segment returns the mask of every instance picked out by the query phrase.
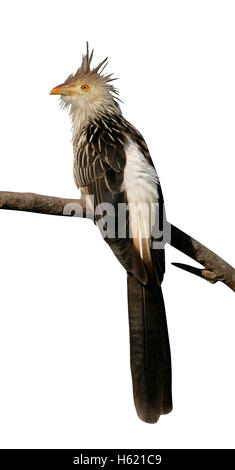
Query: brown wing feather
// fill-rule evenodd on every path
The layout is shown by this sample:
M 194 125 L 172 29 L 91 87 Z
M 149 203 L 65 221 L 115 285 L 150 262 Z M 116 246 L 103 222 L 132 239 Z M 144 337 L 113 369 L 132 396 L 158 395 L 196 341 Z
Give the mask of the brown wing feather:
M 75 180 L 78 186 L 85 187 L 89 194 L 94 195 L 95 208 L 102 202 L 111 202 L 115 212 L 115 234 L 113 238 L 105 238 L 107 242 L 118 259 L 132 277 L 128 273 L 128 297 L 130 328 L 131 356 L 131 365 L 135 405 L 140 418 L 148 422 L 156 422 L 161 414 L 168 413 L 172 409 L 171 388 L 171 368 L 170 351 L 164 305 L 160 284 L 162 280 L 164 271 L 164 250 L 154 250 L 150 251 L 151 275 L 149 267 L 145 267 L 145 254 L 143 254 L 144 263 L 129 236 L 129 221 L 128 214 L 119 214 L 118 209 L 119 203 L 127 202 L 125 193 L 122 188 L 126 158 L 124 147 L 125 143 L 125 132 L 129 133 L 149 163 L 153 164 L 144 140 L 137 130 L 124 120 L 120 118 L 120 122 L 110 123 L 98 123 L 83 130 L 84 135 L 75 158 L 74 167 Z M 126 229 L 127 236 L 122 238 L 118 237 L 116 231 L 121 218 L 124 233 Z M 99 215 L 96 215 L 96 221 L 99 222 Z M 108 131 L 109 125 L 113 132 Z M 164 199 L 160 197 L 162 205 Z
M 125 135 L 121 133 L 120 129 L 107 130 L 109 123 L 104 124 L 101 122 L 91 125 L 82 131 L 81 143 L 78 147 L 74 162 L 74 173 L 76 184 L 80 187 L 86 187 L 89 194 L 94 196 L 94 205 L 96 209 L 99 204 L 106 203 L 111 203 L 115 213 L 115 232 L 113 237 L 105 238 L 105 240 L 126 270 L 133 275 L 144 285 L 148 283 L 148 276 L 145 266 L 131 240 L 129 237 L 129 220 L 128 213 L 120 214 L 120 208 L 119 203 L 126 203 L 126 195 L 122 188 L 126 158 L 124 147 L 125 143 Z M 121 239 L 118 233 L 120 225 L 117 220 L 121 218 L 123 222 L 122 230 L 124 235 Z M 98 224 L 101 215 L 95 214 L 95 220 Z

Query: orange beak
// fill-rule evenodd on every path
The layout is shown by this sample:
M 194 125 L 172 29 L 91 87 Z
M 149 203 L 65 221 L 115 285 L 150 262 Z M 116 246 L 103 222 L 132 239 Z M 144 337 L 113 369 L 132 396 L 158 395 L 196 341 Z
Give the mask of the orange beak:
M 55 87 L 50 91 L 50 95 L 72 95 L 76 94 L 74 87 L 68 85 L 63 83 Z

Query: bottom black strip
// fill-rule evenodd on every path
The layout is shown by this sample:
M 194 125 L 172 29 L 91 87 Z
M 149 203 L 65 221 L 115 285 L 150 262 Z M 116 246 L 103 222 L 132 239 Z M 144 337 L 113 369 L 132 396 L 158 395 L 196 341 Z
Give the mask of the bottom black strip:
M 146 450 L 136 449 L 121 449 L 109 450 L 101 449 L 97 450 L 93 449 L 57 450 L 26 450 L 11 449 L 7 450 L 0 450 L 0 468 L 18 468 L 21 464 L 24 469 L 29 468 L 33 469 L 39 466 L 53 469 L 62 468 L 66 469 L 69 468 L 78 468 L 91 466 L 95 469 L 109 469 L 126 466 L 131 467 L 132 465 L 139 466 L 147 465 L 154 468 L 173 468 L 177 465 L 180 468 L 191 468 L 192 465 L 200 467 L 208 463 L 210 468 L 214 465 L 226 468 L 226 465 L 234 461 L 235 454 L 235 450 L 218 449 L 214 450 L 190 449 L 185 450 L 165 449 L 150 449 Z

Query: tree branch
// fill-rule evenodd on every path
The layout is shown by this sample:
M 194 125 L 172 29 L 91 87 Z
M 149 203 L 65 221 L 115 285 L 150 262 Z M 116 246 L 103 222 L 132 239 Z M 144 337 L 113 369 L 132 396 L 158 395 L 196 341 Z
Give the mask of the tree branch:
M 65 208 L 70 204 L 74 205 L 75 208 L 78 204 L 82 209 L 82 216 L 86 218 L 86 201 L 82 199 L 71 199 L 56 197 L 42 195 L 31 193 L 8 192 L 0 191 L 0 209 L 23 211 L 54 215 L 67 216 L 75 216 L 74 211 L 66 213 Z
M 229 264 L 204 245 L 189 235 L 173 225 L 171 225 L 171 245 L 175 248 L 204 266 L 205 266 L 205 269 L 201 269 L 179 263 L 171 263 L 175 266 L 205 279 L 213 284 L 220 280 L 234 291 L 235 291 L 235 269 Z
M 171 233 L 170 245 L 198 262 L 206 268 L 201 269 L 178 263 L 173 263 L 174 265 L 199 276 L 213 283 L 220 281 L 224 283 L 235 292 L 235 269 L 221 258 L 199 242 L 173 225 L 170 225 Z M 75 216 L 80 217 L 93 218 L 93 215 L 85 199 L 71 199 L 40 195 L 29 193 L 0 192 L 0 209 L 14 210 L 64 216 Z
M 206 268 L 204 269 L 198 269 L 190 266 L 174 263 L 174 265 L 199 276 L 213 283 L 220 281 L 224 283 L 234 291 L 235 291 L 235 269 L 208 248 L 199 242 L 173 225 L 171 225 L 171 245 L 198 262 Z

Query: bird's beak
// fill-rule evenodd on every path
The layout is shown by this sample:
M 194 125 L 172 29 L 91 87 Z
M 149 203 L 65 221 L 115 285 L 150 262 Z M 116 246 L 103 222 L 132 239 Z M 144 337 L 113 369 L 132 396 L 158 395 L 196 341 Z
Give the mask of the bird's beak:
M 75 88 L 70 85 L 68 85 L 63 83 L 55 87 L 50 91 L 50 95 L 75 95 L 76 93 Z

